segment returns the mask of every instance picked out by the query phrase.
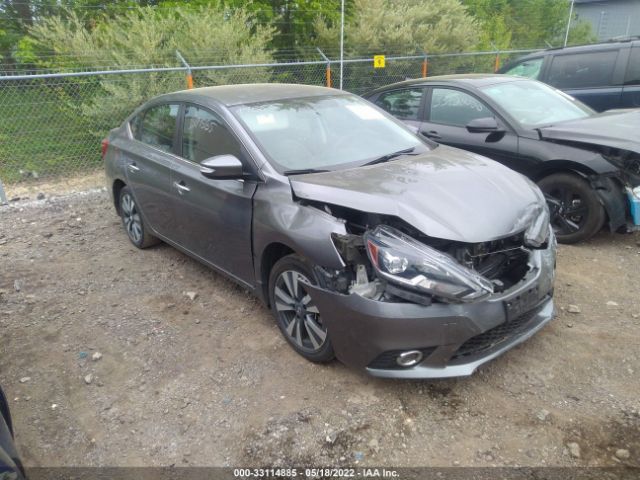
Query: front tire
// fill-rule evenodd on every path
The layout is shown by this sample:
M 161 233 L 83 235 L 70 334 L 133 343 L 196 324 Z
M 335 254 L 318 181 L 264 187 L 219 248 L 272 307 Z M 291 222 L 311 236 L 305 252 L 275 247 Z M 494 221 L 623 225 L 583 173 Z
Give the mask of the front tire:
M 143 249 L 159 243 L 161 241 L 150 233 L 148 228 L 145 224 L 137 204 L 129 187 L 124 186 L 121 190 L 119 196 L 119 211 L 124 228 L 130 241 L 138 248 Z
M 303 258 L 295 254 L 290 254 L 277 261 L 270 272 L 269 285 L 269 297 L 271 308 L 282 334 L 295 351 L 312 362 L 323 363 L 333 360 L 335 356 L 326 327 L 323 323 L 318 310 L 304 286 L 304 282 L 315 285 L 317 282 L 311 270 Z
M 551 223 L 554 229 L 558 242 L 568 244 L 576 243 L 589 239 L 603 227 L 606 217 L 604 209 L 600 202 L 596 193 L 591 187 L 587 181 L 577 175 L 565 173 L 558 173 L 547 176 L 538 182 L 540 188 L 546 196 L 553 200 L 549 204 L 551 215 Z

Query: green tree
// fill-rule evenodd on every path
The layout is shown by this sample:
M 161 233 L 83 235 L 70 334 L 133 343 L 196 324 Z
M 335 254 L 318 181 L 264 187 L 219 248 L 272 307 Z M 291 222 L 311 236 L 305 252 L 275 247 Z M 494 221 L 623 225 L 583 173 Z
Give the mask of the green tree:
M 340 0 L 221 0 L 164 0 L 160 2 L 160 8 L 170 8 L 178 6 L 201 7 L 216 6 L 221 3 L 231 11 L 240 9 L 252 14 L 258 24 L 272 26 L 275 30 L 271 45 L 281 56 L 296 57 L 300 58 L 311 57 L 317 58 L 317 52 L 315 48 L 315 39 L 317 34 L 315 30 L 315 20 L 318 15 L 322 16 L 327 23 L 334 24 L 338 23 L 340 19 Z M 349 12 L 353 0 L 346 0 L 346 8 Z
M 476 22 L 465 10 L 458 0 L 354 0 L 350 14 L 345 25 L 345 58 L 366 57 L 376 54 L 395 55 L 466 51 L 472 49 L 478 40 Z M 372 88 L 411 77 L 418 77 L 421 73 L 421 62 L 414 60 L 391 60 L 384 69 L 373 69 L 370 63 L 345 63 L 343 72 L 344 88 L 358 93 L 362 93 Z M 322 49 L 330 51 L 339 45 L 340 26 L 336 24 L 332 24 L 319 16 L 316 20 L 316 30 L 318 43 Z
M 155 5 L 158 0 L 113 0 L 106 2 L 102 0 L 0 0 L 0 54 L 3 63 L 13 63 L 13 56 L 18 48 L 18 44 L 28 37 L 28 30 L 45 19 L 54 16 L 64 15 L 68 12 L 72 12 L 90 28 L 103 19 L 116 15 L 126 10 L 140 6 Z
M 173 8 L 168 15 L 164 10 L 138 6 L 90 29 L 75 12 L 42 20 L 31 29 L 27 52 L 39 59 L 39 66 L 61 69 L 123 69 L 143 66 L 176 67 L 176 49 L 186 58 L 195 58 L 203 52 L 214 52 L 220 64 L 265 63 L 272 61 L 272 54 L 267 48 L 274 32 L 270 27 L 254 25 L 255 18 L 241 8 L 229 13 L 221 4 L 217 7 Z M 80 88 L 95 89 L 92 95 L 90 91 L 77 92 L 78 85 L 73 85 L 73 90 L 63 91 L 72 104 L 77 96 L 81 99 L 82 113 L 104 117 L 110 121 L 155 95 L 183 88 L 185 84 L 185 73 L 181 71 L 139 74 L 105 75 L 95 83 L 88 83 Z M 196 86 L 241 82 L 237 72 L 229 70 L 196 72 Z M 269 72 L 264 69 L 254 69 L 249 72 L 251 81 L 269 81 Z
M 551 45 L 558 46 L 563 44 L 570 8 L 570 0 L 462 0 L 469 13 L 477 19 L 481 26 L 481 41 L 477 48 L 482 50 L 501 49 L 508 49 L 545 48 Z M 577 22 L 573 20 L 569 39 L 571 44 L 588 43 L 595 41 L 595 37 L 591 31 L 590 25 L 584 22 Z
M 465 10 L 458 0 L 354 0 L 350 15 L 345 26 L 345 51 L 350 55 L 359 55 L 375 53 L 413 53 L 417 51 L 430 53 L 460 51 L 470 50 L 477 41 L 477 23 Z M 331 23 L 321 16 L 316 19 L 317 38 L 321 48 L 334 49 L 339 40 L 339 25 Z

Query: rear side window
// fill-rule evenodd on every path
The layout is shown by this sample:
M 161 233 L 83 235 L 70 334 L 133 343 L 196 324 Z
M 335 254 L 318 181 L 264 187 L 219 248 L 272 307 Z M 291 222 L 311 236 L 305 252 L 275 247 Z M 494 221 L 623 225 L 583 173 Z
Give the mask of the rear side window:
M 198 163 L 208 158 L 219 155 L 232 154 L 241 160 L 241 147 L 239 143 L 226 126 L 223 120 L 215 113 L 189 104 L 186 109 L 184 118 L 182 156 L 191 161 Z
M 547 83 L 561 89 L 568 88 L 582 88 L 604 86 L 611 85 L 613 73 L 618 53 L 618 50 L 607 50 L 607 51 L 584 53 L 569 55 L 558 55 L 554 56 L 549 72 Z
M 538 58 L 534 59 L 526 60 L 518 64 L 503 73 L 509 75 L 520 76 L 533 79 L 538 79 L 539 77 L 543 61 L 543 58 Z
M 422 88 L 416 88 L 412 89 L 406 89 L 393 91 L 381 94 L 378 98 L 375 103 L 380 107 L 394 116 L 400 119 L 411 120 L 418 120 L 419 111 L 424 89 Z
M 164 104 L 149 108 L 134 118 L 131 124 L 132 133 L 137 140 L 167 152 L 174 151 L 174 139 L 177 119 L 179 108 L 179 104 Z
M 640 85 L 640 46 L 635 46 L 632 50 L 629 60 L 627 72 L 625 78 L 625 85 Z
M 443 88 L 434 88 L 432 92 L 430 111 L 430 121 L 434 123 L 464 127 L 472 120 L 479 118 L 493 117 L 493 113 L 483 104 L 479 100 L 468 94 L 458 90 Z

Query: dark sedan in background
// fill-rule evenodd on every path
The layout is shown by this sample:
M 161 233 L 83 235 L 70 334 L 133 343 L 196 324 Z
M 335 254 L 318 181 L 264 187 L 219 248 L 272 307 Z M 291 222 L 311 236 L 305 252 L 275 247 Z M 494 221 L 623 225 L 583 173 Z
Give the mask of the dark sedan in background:
M 423 137 L 484 155 L 522 173 L 536 182 L 547 196 L 558 241 L 572 243 L 588 239 L 606 225 L 611 231 L 636 230 L 640 221 L 640 110 L 614 111 L 598 114 L 585 105 L 560 91 L 534 80 L 502 75 L 471 74 L 434 77 L 400 82 L 373 91 L 365 97 L 407 124 Z

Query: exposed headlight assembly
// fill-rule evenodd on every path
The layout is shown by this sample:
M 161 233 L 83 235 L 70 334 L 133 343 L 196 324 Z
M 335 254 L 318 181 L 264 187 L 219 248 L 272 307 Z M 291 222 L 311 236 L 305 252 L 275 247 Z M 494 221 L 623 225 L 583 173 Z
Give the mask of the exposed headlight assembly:
M 549 238 L 550 213 L 546 198 L 537 185 L 527 178 L 526 180 L 531 186 L 538 199 L 538 202 L 530 204 L 526 210 L 520 217 L 516 226 L 516 230 L 525 229 L 524 242 L 527 247 L 540 248 L 546 243 Z
M 457 302 L 470 302 L 485 298 L 494 292 L 493 284 L 481 275 L 459 264 L 453 257 L 425 245 L 389 226 L 379 226 L 364 235 L 365 245 L 370 259 L 379 276 L 393 283 L 415 291 L 431 295 L 441 300 Z
M 615 166 L 624 171 L 630 173 L 634 175 L 640 175 L 640 155 L 633 152 L 623 150 L 619 152 L 615 155 L 613 154 L 603 155 L 606 160 Z
M 549 229 L 550 221 L 550 217 L 549 210 L 546 204 L 545 204 L 539 208 L 536 208 L 532 216 L 531 222 L 525 232 L 524 237 L 524 241 L 525 245 L 538 248 L 545 244 L 549 238 L 550 227 Z

